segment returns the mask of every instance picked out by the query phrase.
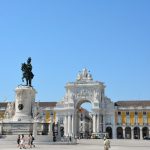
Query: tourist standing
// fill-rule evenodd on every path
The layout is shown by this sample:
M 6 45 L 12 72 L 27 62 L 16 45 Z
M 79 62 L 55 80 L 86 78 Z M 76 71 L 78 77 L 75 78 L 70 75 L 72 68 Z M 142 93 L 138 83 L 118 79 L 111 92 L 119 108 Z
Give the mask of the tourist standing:
M 104 150 L 109 150 L 110 146 L 110 142 L 109 139 L 108 140 L 105 136 L 104 138 Z
M 32 137 L 30 133 L 28 136 L 28 147 L 31 148 L 32 148 Z
M 26 148 L 25 145 L 25 139 L 23 134 L 22 133 L 20 140 L 20 149 L 25 148 Z

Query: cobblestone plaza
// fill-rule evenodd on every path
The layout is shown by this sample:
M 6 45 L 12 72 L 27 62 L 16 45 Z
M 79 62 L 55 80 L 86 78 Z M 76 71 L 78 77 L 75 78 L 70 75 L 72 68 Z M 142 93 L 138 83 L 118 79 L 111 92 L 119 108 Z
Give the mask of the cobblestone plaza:
M 50 149 L 61 150 L 68 150 L 66 149 L 77 150 L 85 149 L 88 150 L 103 150 L 103 140 L 93 140 L 89 139 L 87 140 L 78 140 L 78 144 L 74 145 L 69 145 L 71 144 L 65 145 L 60 144 L 52 143 L 54 144 L 46 143 L 36 143 L 35 141 L 36 147 L 32 149 L 37 150 L 39 149 L 44 150 Z M 130 150 L 149 150 L 150 146 L 150 141 L 142 140 L 110 140 L 111 142 L 111 150 Z M 18 149 L 15 141 L 0 141 L 0 149 L 3 150 L 10 150 L 8 149 L 14 150 Z

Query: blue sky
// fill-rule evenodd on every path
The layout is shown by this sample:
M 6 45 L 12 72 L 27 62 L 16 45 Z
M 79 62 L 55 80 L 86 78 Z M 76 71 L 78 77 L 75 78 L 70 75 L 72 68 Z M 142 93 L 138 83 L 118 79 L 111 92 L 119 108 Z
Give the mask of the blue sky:
M 33 80 L 33 85 L 37 91 L 36 100 L 45 101 L 58 101 L 65 95 L 65 84 L 70 81 L 75 81 L 77 73 L 85 67 L 90 71 L 94 79 L 105 83 L 106 87 L 105 94 L 114 101 L 123 100 L 150 99 L 150 42 L 150 0 L 128 0 L 122 1 L 118 0 L 57 0 L 53 1 L 49 0 L 27 0 L 23 1 L 17 0 L 6 0 L 4 1 L 0 1 L 0 67 L 1 71 L 0 78 L 0 101 L 4 101 L 4 99 L 8 99 L 8 101 L 13 101 L 15 97 L 15 93 L 14 91 L 18 84 L 22 84 L 21 77 L 22 79 L 21 63 L 25 62 L 29 56 L 32 57 L 33 72 L 35 76 Z

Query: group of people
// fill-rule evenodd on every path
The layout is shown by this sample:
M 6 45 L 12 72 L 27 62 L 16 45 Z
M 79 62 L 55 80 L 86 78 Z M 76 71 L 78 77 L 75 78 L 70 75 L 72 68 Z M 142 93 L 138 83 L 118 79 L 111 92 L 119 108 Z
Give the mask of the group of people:
M 25 148 L 23 149 L 35 147 L 34 143 L 33 145 L 34 138 L 32 134 L 29 134 L 27 138 L 24 138 L 26 137 L 22 134 L 23 135 L 18 135 L 17 142 L 18 146 L 20 149 Z M 109 150 L 110 146 L 110 142 L 108 138 L 105 136 L 104 139 L 104 150 Z M 70 142 L 71 141 L 71 137 L 69 137 Z
M 23 133 L 22 135 L 18 135 L 17 142 L 18 146 L 20 149 L 25 148 L 23 149 L 35 147 L 34 143 L 33 145 L 34 138 L 32 134 L 29 134 L 28 137 L 25 137 Z

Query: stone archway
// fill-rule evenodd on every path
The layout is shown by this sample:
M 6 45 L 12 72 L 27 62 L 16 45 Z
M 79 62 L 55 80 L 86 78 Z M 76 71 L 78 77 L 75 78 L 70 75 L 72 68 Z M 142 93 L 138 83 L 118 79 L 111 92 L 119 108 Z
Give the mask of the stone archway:
M 134 130 L 134 139 L 140 139 L 140 128 L 139 127 L 135 127 Z
M 125 130 L 125 138 L 127 139 L 131 139 L 131 128 L 130 127 L 126 127 Z
M 117 139 L 123 139 L 123 131 L 122 127 L 117 127 Z
M 149 131 L 148 127 L 143 127 L 142 130 L 142 136 L 143 138 L 149 136 Z
M 88 138 L 92 136 L 93 129 L 93 125 L 92 116 L 86 114 L 86 118 L 85 115 L 85 114 L 87 110 L 80 106 L 85 103 L 90 103 L 92 105 L 91 101 L 84 99 L 81 100 L 79 100 L 79 101 L 75 107 L 75 111 L 76 110 L 74 114 L 74 118 L 75 118 L 74 124 L 76 136 L 82 139 L 83 138 Z M 86 128 L 85 125 L 84 120 L 85 122 L 87 118 L 88 119 L 90 120 L 90 123 L 86 125 Z
M 112 128 L 110 127 L 106 127 L 106 133 L 108 133 L 108 138 L 112 139 Z
M 113 104 L 110 99 L 105 96 L 105 85 L 101 82 L 97 81 L 93 81 L 93 79 L 91 75 L 87 69 L 83 69 L 82 71 L 78 73 L 77 77 L 75 82 L 68 82 L 65 87 L 66 89 L 66 93 L 63 99 L 60 103 L 57 103 L 57 105 L 56 110 L 58 106 L 57 114 L 58 113 L 61 117 L 61 110 L 63 113 L 64 117 L 64 136 L 77 136 L 79 135 L 78 131 L 79 127 L 78 122 L 79 119 L 78 112 L 82 103 L 86 102 L 90 102 L 92 106 L 92 114 L 91 112 L 92 119 L 92 123 L 93 121 L 91 132 L 92 130 L 92 134 L 103 133 L 105 132 L 106 126 L 109 122 L 110 125 L 111 118 L 110 116 L 111 112 L 113 117 Z M 64 109 L 58 109 L 60 105 Z M 110 121 L 107 123 L 107 119 L 108 120 Z M 108 107 L 109 109 L 106 108 Z

